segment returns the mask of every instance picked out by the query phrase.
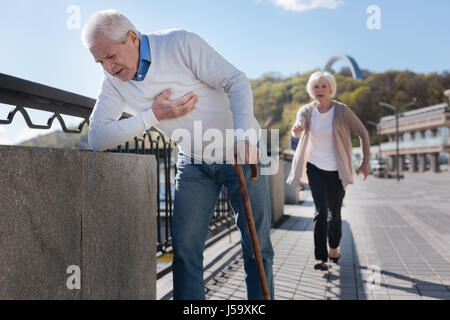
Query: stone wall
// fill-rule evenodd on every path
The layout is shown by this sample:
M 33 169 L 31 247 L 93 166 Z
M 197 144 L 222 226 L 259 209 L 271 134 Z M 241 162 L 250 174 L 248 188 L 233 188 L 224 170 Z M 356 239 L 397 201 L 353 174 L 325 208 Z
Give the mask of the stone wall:
M 278 161 L 278 170 L 275 174 L 269 175 L 269 188 L 271 204 L 272 218 L 272 223 L 276 223 L 282 218 L 284 214 L 285 192 L 285 187 L 284 160 L 272 158 L 272 161 Z
M 0 299 L 156 299 L 156 162 L 153 156 L 84 152 L 68 150 L 0 146 Z

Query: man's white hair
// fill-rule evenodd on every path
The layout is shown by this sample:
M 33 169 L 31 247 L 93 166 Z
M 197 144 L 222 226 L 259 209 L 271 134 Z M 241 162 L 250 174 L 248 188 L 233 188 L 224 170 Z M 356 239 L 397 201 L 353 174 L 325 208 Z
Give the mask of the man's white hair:
M 311 75 L 307 84 L 307 91 L 309 95 L 311 98 L 315 98 L 312 93 L 312 90 L 314 86 L 320 79 L 324 79 L 328 83 L 331 90 L 331 97 L 335 97 L 337 90 L 337 86 L 335 77 L 330 73 L 325 71 L 319 71 L 315 72 Z
M 135 31 L 139 38 L 141 38 L 140 34 L 135 27 L 125 15 L 114 9 L 107 9 L 109 10 L 99 11 L 93 14 L 84 25 L 81 35 L 82 42 L 87 48 L 91 48 L 95 43 L 98 37 L 102 35 L 106 36 L 113 41 L 119 43 L 125 43 L 127 38 L 127 34 L 130 30 Z

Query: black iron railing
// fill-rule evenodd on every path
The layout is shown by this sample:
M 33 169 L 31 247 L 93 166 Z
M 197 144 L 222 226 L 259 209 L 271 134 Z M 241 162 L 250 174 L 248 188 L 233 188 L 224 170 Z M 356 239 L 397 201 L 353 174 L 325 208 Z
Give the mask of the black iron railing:
M 85 126 L 89 125 L 89 117 L 97 101 L 90 98 L 25 80 L 0 73 L 0 103 L 10 105 L 12 109 L 6 119 L 0 119 L 0 125 L 7 125 L 12 123 L 16 114 L 21 113 L 30 129 L 50 129 L 55 119 L 59 121 L 64 133 L 71 134 L 80 134 Z M 171 251 L 171 241 L 172 237 L 171 224 L 173 211 L 174 181 L 176 173 L 174 143 L 153 128 L 145 132 L 142 137 L 135 137 L 133 141 L 126 142 L 115 149 L 107 150 L 112 153 L 131 153 L 155 156 L 158 166 L 156 174 L 157 178 L 157 254 L 161 255 Z M 211 221 L 207 245 L 222 235 L 226 234 L 236 226 L 225 189 L 223 189 L 216 207 L 215 213 Z M 33 123 L 26 109 L 34 109 L 53 113 L 48 120 L 46 125 L 40 125 Z M 62 115 L 73 116 L 81 119 L 78 128 L 72 129 L 67 127 Z M 129 118 L 129 114 L 123 114 L 122 118 Z

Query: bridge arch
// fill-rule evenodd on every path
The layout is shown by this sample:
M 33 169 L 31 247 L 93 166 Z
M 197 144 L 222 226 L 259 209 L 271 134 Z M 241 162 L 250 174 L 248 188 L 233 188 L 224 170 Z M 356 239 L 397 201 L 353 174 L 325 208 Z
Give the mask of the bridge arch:
M 347 55 L 339 55 L 335 56 L 330 59 L 325 67 L 325 71 L 331 71 L 331 68 L 334 63 L 339 60 L 344 60 L 348 65 L 349 66 L 352 73 L 353 78 L 361 80 L 363 79 L 363 77 L 360 70 L 358 65 L 354 59 L 351 56 Z

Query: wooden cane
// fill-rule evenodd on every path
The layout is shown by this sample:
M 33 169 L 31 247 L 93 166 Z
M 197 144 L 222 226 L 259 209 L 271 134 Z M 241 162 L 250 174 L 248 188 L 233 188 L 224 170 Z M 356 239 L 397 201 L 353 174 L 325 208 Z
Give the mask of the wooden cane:
M 240 164 L 235 164 L 241 195 L 244 205 L 247 222 L 249 230 L 254 253 L 263 294 L 265 300 L 271 300 L 264 269 L 261 253 L 258 241 L 257 236 L 255 225 L 252 212 L 250 200 L 248 195 L 246 183 L 242 165 Z M 251 181 L 257 181 L 258 177 L 258 167 L 254 164 L 250 164 L 251 174 Z

